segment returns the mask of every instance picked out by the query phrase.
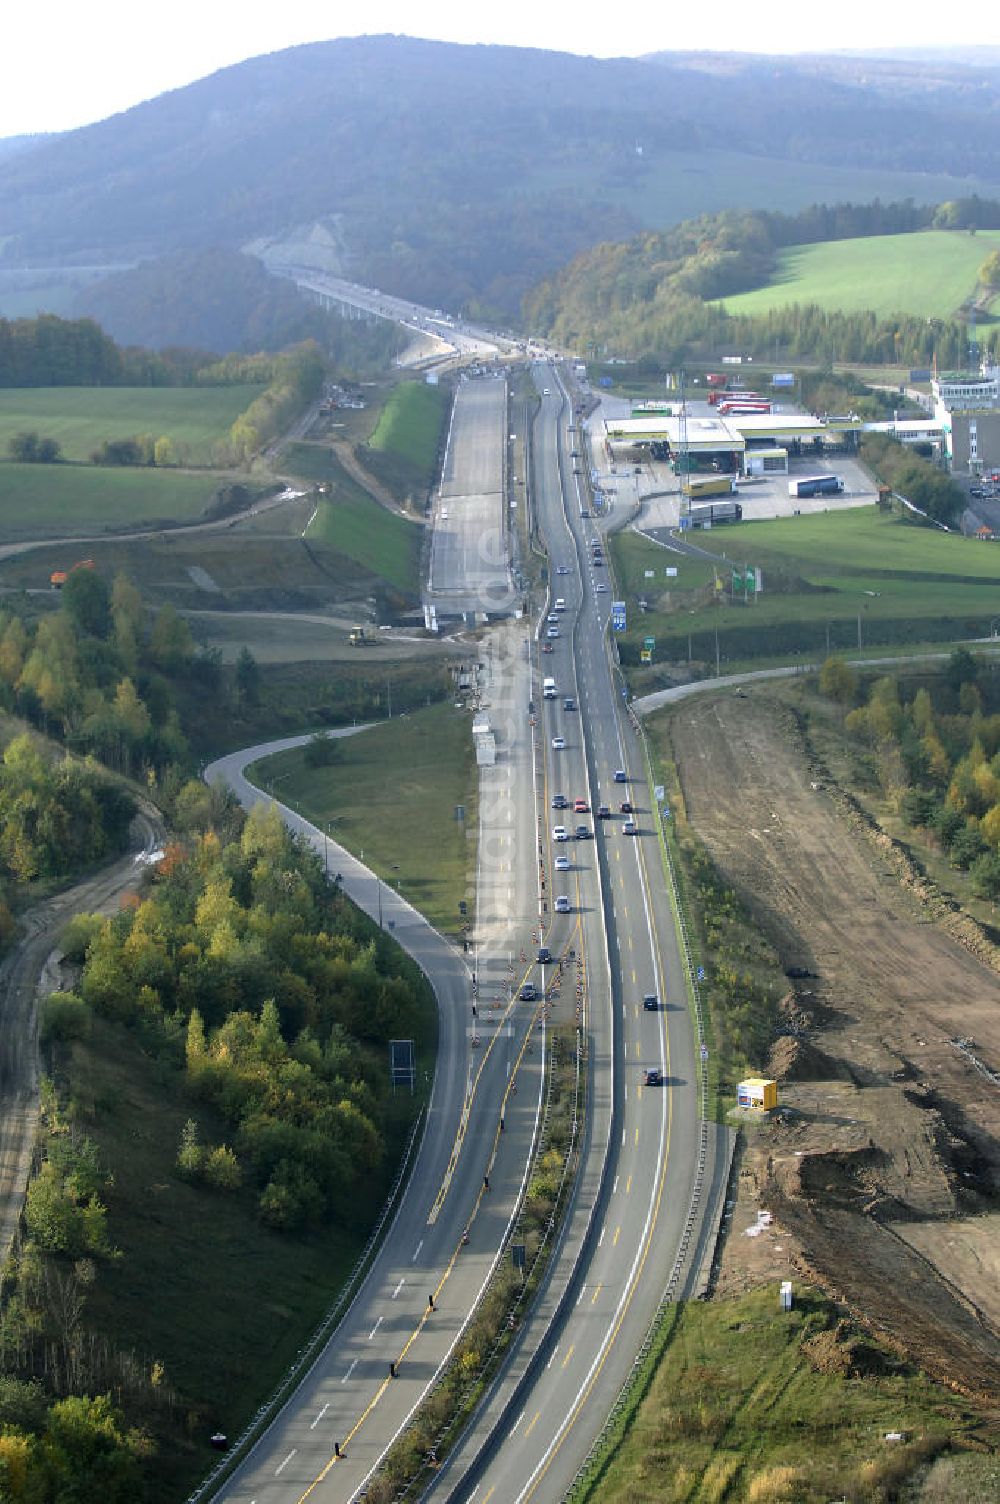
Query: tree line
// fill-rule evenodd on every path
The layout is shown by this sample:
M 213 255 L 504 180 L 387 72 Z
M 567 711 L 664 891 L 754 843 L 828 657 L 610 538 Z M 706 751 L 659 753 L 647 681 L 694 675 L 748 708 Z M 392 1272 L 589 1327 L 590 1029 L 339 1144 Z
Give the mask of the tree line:
M 840 659 L 829 659 L 820 674 L 820 690 L 844 708 L 846 729 L 868 752 L 871 768 L 887 800 L 911 827 L 923 829 L 955 867 L 969 872 L 974 892 L 990 899 L 1000 898 L 1000 695 L 992 669 L 965 649 L 956 649 L 941 677 L 903 681 L 890 675 L 873 680 L 865 691 L 856 672 Z

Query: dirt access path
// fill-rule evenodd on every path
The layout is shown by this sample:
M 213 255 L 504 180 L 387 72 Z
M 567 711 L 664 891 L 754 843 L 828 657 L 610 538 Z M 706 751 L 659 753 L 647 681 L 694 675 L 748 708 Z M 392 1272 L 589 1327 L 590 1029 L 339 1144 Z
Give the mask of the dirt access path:
M 1000 1183 L 1000 1092 L 951 1041 L 971 1035 L 978 1058 L 1000 1070 L 1000 977 L 932 922 L 875 844 L 851 826 L 840 804 L 811 765 L 792 710 L 762 689 L 750 695 L 699 699 L 673 717 L 671 733 L 690 821 L 722 871 L 777 947 L 783 965 L 808 969 L 815 977 L 797 981 L 782 1005 L 786 1032 L 760 1067 L 780 1078 L 779 1097 L 790 1113 L 750 1131 L 738 1210 L 722 1267 L 723 1288 L 796 1273 L 820 1283 L 927 1370 L 992 1404 L 1000 1403 L 1000 1303 L 997 1288 L 1000 1217 L 994 1210 Z M 755 1239 L 739 1236 L 760 1207 L 771 1211 L 775 1223 Z
M 366 469 L 357 457 L 352 445 L 345 440 L 332 440 L 331 446 L 337 459 L 345 470 L 379 505 L 410 522 L 420 525 L 424 525 L 425 519 L 402 507 L 389 490 Z
M 60 931 L 75 913 L 105 911 L 114 906 L 121 893 L 138 882 L 140 859 L 162 843 L 165 831 L 157 813 L 150 807 L 136 816 L 132 828 L 132 847 L 129 854 L 30 910 L 21 920 L 23 937 L 0 965 L 0 1263 L 6 1258 L 20 1219 L 35 1143 L 38 1118 L 39 1072 L 37 1037 L 37 1005 L 40 991 L 56 990 L 58 984 L 47 964 Z

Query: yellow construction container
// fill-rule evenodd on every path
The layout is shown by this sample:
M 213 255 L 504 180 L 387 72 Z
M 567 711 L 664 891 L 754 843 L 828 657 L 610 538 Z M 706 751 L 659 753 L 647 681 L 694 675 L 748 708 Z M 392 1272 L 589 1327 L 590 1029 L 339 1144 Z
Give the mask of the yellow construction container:
M 739 1108 L 762 1112 L 771 1110 L 777 1107 L 777 1081 L 761 1078 L 747 1078 L 737 1085 L 737 1104 Z

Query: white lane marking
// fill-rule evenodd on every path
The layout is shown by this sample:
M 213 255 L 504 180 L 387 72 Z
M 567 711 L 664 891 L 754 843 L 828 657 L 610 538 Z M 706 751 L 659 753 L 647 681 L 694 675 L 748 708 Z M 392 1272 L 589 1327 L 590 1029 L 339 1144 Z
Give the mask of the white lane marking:
M 283 1470 L 296 1453 L 296 1449 L 292 1449 L 275 1470 L 275 1476 L 277 1477 Z
M 405 1277 L 399 1281 L 393 1292 L 392 1299 L 395 1300 L 405 1284 Z
M 329 1407 L 329 1402 L 322 1407 L 322 1408 L 310 1426 L 310 1429 L 315 1429 L 326 1413 Z
M 617 1192 L 619 1181 L 619 1177 L 620 1176 L 616 1175 L 613 1186 L 613 1195 Z
M 358 1359 L 356 1357 L 351 1363 L 341 1381 L 342 1384 L 347 1382 L 350 1378 L 357 1363 Z
M 383 1318 L 379 1315 L 372 1330 L 369 1334 L 368 1340 L 371 1341 L 374 1337 L 381 1323 Z
M 411 1262 L 414 1262 L 417 1258 L 422 1248 L 423 1244 L 423 1239 L 421 1239 L 416 1248 L 411 1258 Z
M 558 1351 L 558 1343 L 546 1365 L 546 1369 L 551 1368 L 553 1362 Z
M 606 1227 L 607 1226 L 603 1227 L 600 1235 L 599 1242 L 598 1246 L 601 1247 L 603 1243 L 606 1231 Z

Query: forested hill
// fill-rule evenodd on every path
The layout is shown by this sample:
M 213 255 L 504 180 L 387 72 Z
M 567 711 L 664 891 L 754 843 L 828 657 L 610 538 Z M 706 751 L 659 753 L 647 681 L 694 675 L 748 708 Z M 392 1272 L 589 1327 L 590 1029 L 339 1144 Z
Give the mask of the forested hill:
M 307 232 L 320 221 L 329 256 L 357 277 L 441 306 L 515 312 L 525 290 L 584 247 L 731 205 L 787 208 L 847 197 L 940 199 L 1000 184 L 999 69 L 910 63 L 848 75 L 839 60 L 711 59 L 676 55 L 667 61 L 601 60 L 526 49 L 461 46 L 396 37 L 366 37 L 307 45 L 242 63 L 97 124 L 0 157 L 1 268 L 129 260 Z
M 900 312 L 881 322 L 871 312 L 828 313 L 814 307 L 777 308 L 761 318 L 731 317 L 712 301 L 766 283 L 776 266 L 776 253 L 782 247 L 935 229 L 964 234 L 1000 227 L 1000 202 L 971 196 L 928 207 L 911 203 L 815 206 L 793 216 L 762 211 L 722 213 L 689 221 L 659 234 L 643 234 L 625 242 L 602 244 L 584 252 L 537 288 L 525 302 L 530 326 L 567 348 L 584 351 L 603 348 L 625 356 L 655 355 L 673 361 L 710 349 L 733 348 L 771 357 L 852 360 L 960 363 L 967 353 L 964 323 Z M 995 351 L 999 343 L 996 329 L 981 330 L 983 347 Z

